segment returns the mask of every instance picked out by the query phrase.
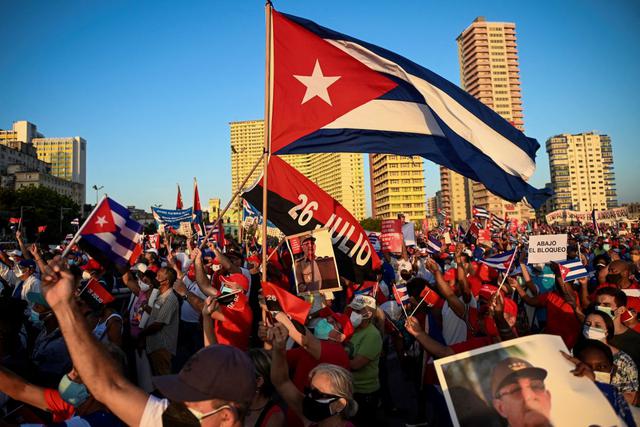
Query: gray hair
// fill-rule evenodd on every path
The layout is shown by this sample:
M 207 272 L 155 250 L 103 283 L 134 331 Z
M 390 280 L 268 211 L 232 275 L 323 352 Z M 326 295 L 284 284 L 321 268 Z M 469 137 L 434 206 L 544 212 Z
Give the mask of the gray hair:
M 353 396 L 353 378 L 351 373 L 347 370 L 336 365 L 326 363 L 322 363 L 317 366 L 310 372 L 309 376 L 310 380 L 315 374 L 322 374 L 329 377 L 332 388 L 332 393 L 345 399 L 347 402 L 346 406 L 342 412 L 344 418 L 349 418 L 354 416 L 358 410 L 358 405 Z

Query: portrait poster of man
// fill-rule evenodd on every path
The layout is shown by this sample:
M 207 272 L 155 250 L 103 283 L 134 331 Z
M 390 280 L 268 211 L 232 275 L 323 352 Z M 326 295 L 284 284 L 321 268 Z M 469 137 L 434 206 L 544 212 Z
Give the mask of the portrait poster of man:
M 296 288 L 299 296 L 319 291 L 335 291 L 340 290 L 339 276 L 331 239 L 327 228 L 321 228 L 312 231 L 286 237 L 288 246 L 293 258 Z
M 559 352 L 570 353 L 559 336 L 540 334 L 519 338 L 436 360 L 435 365 L 454 426 L 470 427 L 475 426 L 488 427 L 509 426 L 513 427 L 530 426 L 572 426 L 579 427 L 620 425 L 617 416 L 608 401 L 589 378 L 575 376 L 570 372 L 576 367 Z

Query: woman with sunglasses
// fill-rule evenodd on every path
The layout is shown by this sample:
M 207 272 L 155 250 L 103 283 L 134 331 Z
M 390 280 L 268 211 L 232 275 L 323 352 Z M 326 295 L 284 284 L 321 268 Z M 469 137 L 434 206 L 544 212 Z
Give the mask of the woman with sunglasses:
M 357 404 L 353 398 L 353 382 L 351 374 L 345 369 L 334 365 L 326 364 L 320 364 L 309 373 L 309 385 L 303 394 L 297 389 L 289 377 L 285 351 L 285 346 L 289 331 L 282 325 L 277 322 L 268 332 L 268 339 L 273 344 L 271 374 L 271 380 L 280 395 L 290 408 L 302 418 L 306 426 L 331 427 L 354 427 L 347 419 L 355 415 L 357 411 Z

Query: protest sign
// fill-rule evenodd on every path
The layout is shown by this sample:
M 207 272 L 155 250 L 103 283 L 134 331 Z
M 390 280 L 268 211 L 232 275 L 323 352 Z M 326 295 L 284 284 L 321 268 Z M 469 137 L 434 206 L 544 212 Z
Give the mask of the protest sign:
M 381 232 L 380 239 L 382 251 L 386 253 L 401 253 L 403 240 L 402 225 L 399 219 L 390 219 L 388 220 L 382 220 L 381 225 Z
M 328 227 L 285 237 L 293 260 L 294 276 L 298 295 L 321 291 L 341 290 L 335 257 Z
M 491 245 L 491 233 L 490 229 L 486 228 L 478 230 L 478 234 L 477 243 L 480 244 L 487 244 Z
M 381 251 L 381 247 L 379 233 L 372 231 L 365 231 L 372 246 L 376 252 L 377 252 Z
M 591 379 L 574 376 L 575 365 L 563 357 L 560 351 L 569 352 L 560 336 L 539 334 L 511 340 L 436 360 L 435 365 L 454 426 L 483 427 L 494 425 L 521 425 L 517 421 L 523 418 L 528 420 L 530 425 L 579 426 L 608 426 L 619 425 L 617 417 L 611 406 Z M 527 378 L 533 392 L 535 380 L 537 398 L 535 410 L 531 410 L 513 395 L 518 378 Z
M 409 222 L 407 223 L 402 224 L 402 232 L 404 241 L 406 246 L 416 246 L 415 229 L 413 222 Z
M 566 260 L 567 254 L 567 234 L 557 234 L 555 235 L 533 235 L 529 237 L 528 256 L 528 263 L 531 264 L 545 263 L 553 261 L 561 261 Z
M 159 225 L 170 226 L 175 229 L 179 228 L 181 222 L 192 222 L 192 208 L 177 210 L 162 209 L 157 207 L 152 207 L 151 209 L 154 218 Z

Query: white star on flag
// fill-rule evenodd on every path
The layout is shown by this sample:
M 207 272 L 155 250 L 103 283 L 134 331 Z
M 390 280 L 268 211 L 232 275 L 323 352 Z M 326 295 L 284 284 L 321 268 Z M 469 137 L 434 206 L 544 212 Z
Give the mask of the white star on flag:
M 305 76 L 293 75 L 296 79 L 306 86 L 306 91 L 301 104 L 305 103 L 316 96 L 320 98 L 328 104 L 332 105 L 327 89 L 342 76 L 324 76 L 318 59 L 316 61 L 312 74 L 309 76 Z
M 97 224 L 102 227 L 106 224 L 108 223 L 105 216 L 98 216 L 96 221 L 96 225 Z

